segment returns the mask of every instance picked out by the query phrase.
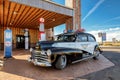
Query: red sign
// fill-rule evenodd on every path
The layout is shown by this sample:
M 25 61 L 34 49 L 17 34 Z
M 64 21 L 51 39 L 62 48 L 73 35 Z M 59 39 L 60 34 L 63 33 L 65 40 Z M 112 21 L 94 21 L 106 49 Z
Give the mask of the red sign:
M 41 35 L 46 33 L 44 31 L 40 31 L 38 37 L 39 40 L 41 40 Z
M 44 18 L 40 18 L 39 21 L 40 23 L 44 23 L 45 19 L 44 21 Z

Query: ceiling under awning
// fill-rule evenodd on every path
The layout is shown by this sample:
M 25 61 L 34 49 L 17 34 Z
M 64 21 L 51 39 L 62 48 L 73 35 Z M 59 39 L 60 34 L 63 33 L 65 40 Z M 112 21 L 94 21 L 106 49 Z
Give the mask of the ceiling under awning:
M 0 24 L 5 27 L 14 27 L 29 28 L 36 28 L 34 29 L 38 28 L 39 24 L 39 18 L 41 18 L 41 17 L 45 19 L 45 27 L 46 29 L 54 27 L 59 25 L 65 23 L 67 19 L 71 18 L 72 16 L 64 14 L 59 13 L 52 11 L 47 10 L 40 8 L 34 7 L 27 5 L 15 2 L 8 0 L 3 0 L 3 3 L 2 0 L 0 0 Z M 56 8 L 57 10 L 57 7 L 61 7 L 62 6 L 57 6 Z M 51 4 L 50 1 L 49 3 Z M 46 0 L 45 2 L 47 2 Z M 48 5 L 47 7 L 49 7 Z

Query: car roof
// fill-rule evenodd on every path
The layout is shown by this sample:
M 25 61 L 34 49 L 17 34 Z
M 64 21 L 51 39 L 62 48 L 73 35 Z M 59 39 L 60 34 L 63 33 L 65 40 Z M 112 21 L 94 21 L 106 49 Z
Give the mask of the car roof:
M 68 33 L 64 33 L 57 35 L 56 36 L 69 35 L 81 35 L 79 34 L 83 35 L 81 34 L 89 35 L 95 38 L 92 34 L 83 32 L 70 32 Z
M 56 36 L 65 35 L 74 35 L 79 34 L 77 35 L 81 34 L 84 34 L 93 36 L 93 35 L 89 33 L 79 32 L 68 32 L 70 33 L 65 33 L 59 34 Z

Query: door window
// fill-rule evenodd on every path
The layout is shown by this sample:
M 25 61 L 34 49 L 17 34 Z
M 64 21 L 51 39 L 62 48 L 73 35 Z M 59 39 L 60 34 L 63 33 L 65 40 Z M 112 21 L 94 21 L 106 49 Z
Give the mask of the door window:
M 75 41 L 80 42 L 87 42 L 87 36 L 85 35 L 78 35 L 77 40 Z
M 95 42 L 95 38 L 89 35 L 88 37 L 88 41 L 91 42 Z

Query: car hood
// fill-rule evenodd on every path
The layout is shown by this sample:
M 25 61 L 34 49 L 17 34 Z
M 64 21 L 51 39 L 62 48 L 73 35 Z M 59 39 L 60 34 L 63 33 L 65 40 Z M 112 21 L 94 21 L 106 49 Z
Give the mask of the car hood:
M 41 50 L 46 50 L 50 49 L 53 53 L 60 52 L 80 52 L 81 50 L 80 49 L 76 49 L 74 41 L 72 45 L 72 42 L 68 42 L 56 41 L 40 41 L 39 43 Z
M 53 45 L 57 43 L 63 43 L 59 41 L 40 41 L 39 44 L 42 50 L 53 49 L 55 47 Z

